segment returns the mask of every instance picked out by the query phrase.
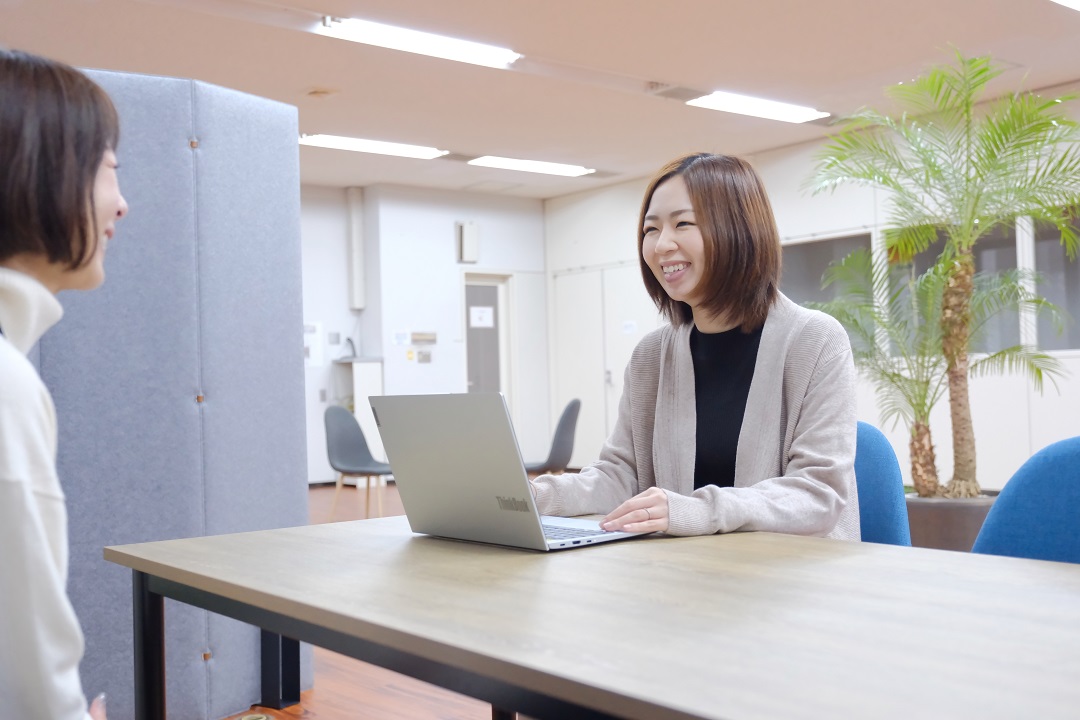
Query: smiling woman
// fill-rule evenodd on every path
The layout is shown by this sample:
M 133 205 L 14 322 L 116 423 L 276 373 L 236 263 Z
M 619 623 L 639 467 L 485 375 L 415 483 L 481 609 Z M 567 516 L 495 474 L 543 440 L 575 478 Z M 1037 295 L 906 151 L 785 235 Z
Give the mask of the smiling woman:
M 669 164 L 656 176 L 646 192 L 639 232 L 639 247 L 646 290 L 668 318 L 693 321 L 701 332 L 723 332 L 737 325 L 749 332 L 763 323 L 778 292 L 780 269 L 780 243 L 769 199 L 758 176 L 744 160 L 727 156 L 692 155 Z
M 3 75 L 0 79 L 0 122 L 4 123 L 0 143 L 4 192 L 0 200 L 0 265 L 28 272 L 52 291 L 96 288 L 104 279 L 104 254 L 108 240 L 114 235 L 116 221 L 126 215 L 128 207 L 118 187 L 116 149 L 119 133 L 118 117 L 109 97 L 96 84 L 67 66 L 23 53 L 2 51 Z
M 115 149 L 119 134 L 116 110 L 102 89 L 71 67 L 32 55 L 0 49 L 0 549 L 0 638 L 0 691 L 5 717 L 77 720 L 88 716 L 79 676 L 79 664 L 84 648 L 83 634 L 65 590 L 68 567 L 67 512 L 56 469 L 57 425 L 52 399 L 26 354 L 63 313 L 55 294 L 64 289 L 94 289 L 103 282 L 105 250 L 128 206 L 119 190 Z M 104 702 L 98 697 L 89 710 L 94 720 L 105 719 Z
M 606 514 L 604 529 L 693 535 L 750 529 L 859 540 L 859 514 L 853 469 L 856 429 L 854 365 L 847 335 L 832 317 L 797 306 L 779 292 L 780 244 L 769 200 L 759 177 L 747 162 L 730 156 L 695 154 L 668 163 L 651 181 L 643 198 L 638 244 L 643 282 L 657 306 L 671 324 L 647 335 L 638 345 L 627 368 L 617 424 L 596 462 L 574 474 L 544 475 L 533 481 L 539 511 L 554 515 Z

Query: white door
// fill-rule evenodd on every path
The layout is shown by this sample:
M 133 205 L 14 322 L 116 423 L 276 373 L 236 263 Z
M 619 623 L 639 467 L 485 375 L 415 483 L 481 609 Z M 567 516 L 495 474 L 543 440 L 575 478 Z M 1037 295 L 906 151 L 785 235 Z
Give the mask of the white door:
M 615 428 L 623 388 L 624 371 L 635 347 L 642 338 L 661 324 L 661 318 L 651 298 L 644 288 L 639 267 L 635 264 L 603 270 L 603 319 L 605 378 L 605 408 L 606 430 L 608 434 Z
M 571 466 L 578 467 L 596 460 L 603 445 L 616 423 L 623 386 L 623 373 L 634 349 L 643 336 L 660 325 L 660 317 L 642 283 L 637 264 L 556 276 L 554 284 L 554 345 L 555 405 L 557 414 L 571 398 L 580 398 L 582 402 Z
M 595 461 L 606 438 L 606 395 L 604 383 L 604 352 L 601 272 L 594 271 L 556 276 L 554 280 L 554 377 L 555 377 L 553 422 L 571 399 L 578 398 L 582 403 L 577 426 L 574 448 L 570 463 L 572 467 L 578 467 Z

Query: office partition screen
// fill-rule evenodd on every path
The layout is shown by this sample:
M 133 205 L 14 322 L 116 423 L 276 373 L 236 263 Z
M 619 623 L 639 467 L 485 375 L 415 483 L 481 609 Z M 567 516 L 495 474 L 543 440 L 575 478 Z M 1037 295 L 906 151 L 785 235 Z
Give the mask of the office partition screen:
M 110 717 L 132 715 L 131 590 L 130 575 L 102 561 L 103 546 L 297 525 L 307 523 L 301 288 L 297 111 L 294 107 L 191 80 L 89 71 L 115 101 L 121 118 L 120 183 L 131 209 L 108 248 L 105 286 L 91 293 L 63 293 L 64 319 L 42 339 L 37 358 L 42 376 L 55 398 L 59 423 L 59 474 L 68 499 L 71 563 L 69 592 L 86 634 L 87 650 L 81 670 L 86 693 L 108 692 Z M 217 718 L 245 709 L 259 697 L 259 631 L 242 624 L 171 603 L 167 609 L 171 712 L 182 718 Z

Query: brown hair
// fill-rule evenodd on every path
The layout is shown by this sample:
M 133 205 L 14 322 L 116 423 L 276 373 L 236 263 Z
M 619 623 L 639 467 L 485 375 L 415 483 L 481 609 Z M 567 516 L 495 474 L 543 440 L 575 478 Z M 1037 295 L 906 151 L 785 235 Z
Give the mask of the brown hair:
M 758 175 L 746 161 L 735 157 L 701 153 L 684 156 L 665 165 L 649 183 L 641 207 L 638 229 L 638 255 L 645 287 L 662 314 L 676 326 L 693 321 L 691 305 L 670 298 L 645 261 L 642 253 L 645 218 L 656 189 L 672 177 L 681 176 L 686 184 L 697 224 L 704 242 L 703 309 L 716 315 L 724 315 L 737 324 L 743 332 L 750 332 L 761 326 L 778 294 L 781 266 L 781 251 L 779 237 L 768 196 Z
M 116 148 L 119 134 L 118 115 L 109 97 L 96 83 L 68 65 L 31 54 L 0 48 L 0 262 L 20 253 L 44 254 L 50 263 L 62 263 L 74 270 L 89 261 L 95 252 L 98 235 L 92 188 L 105 151 Z

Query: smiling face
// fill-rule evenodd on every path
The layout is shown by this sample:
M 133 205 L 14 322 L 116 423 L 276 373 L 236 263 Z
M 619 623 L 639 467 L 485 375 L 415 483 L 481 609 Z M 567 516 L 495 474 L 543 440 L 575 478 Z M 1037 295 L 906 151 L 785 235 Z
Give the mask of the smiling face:
M 675 175 L 663 182 L 655 189 L 645 214 L 642 230 L 642 258 L 671 300 L 687 303 L 693 309 L 699 303 L 705 268 L 705 250 L 703 237 L 697 224 L 689 193 L 685 182 L 681 176 Z
M 676 326 L 691 322 L 703 333 L 721 332 L 739 326 L 746 333 L 761 326 L 778 294 L 780 267 L 780 243 L 768 198 L 761 180 L 747 162 L 732 156 L 697 153 L 674 159 L 659 170 L 646 189 L 640 214 L 641 224 L 638 236 L 641 270 L 645 288 L 663 316 Z
M 116 222 L 127 214 L 128 206 L 120 191 L 117 173 L 117 159 L 114 151 L 106 150 L 96 174 L 92 192 L 93 204 L 90 220 L 93 224 L 88 231 L 89 235 L 96 243 L 94 251 L 88 262 L 75 269 L 67 271 L 63 289 L 90 290 L 101 285 L 105 278 L 104 261 L 108 243 L 114 237 Z

